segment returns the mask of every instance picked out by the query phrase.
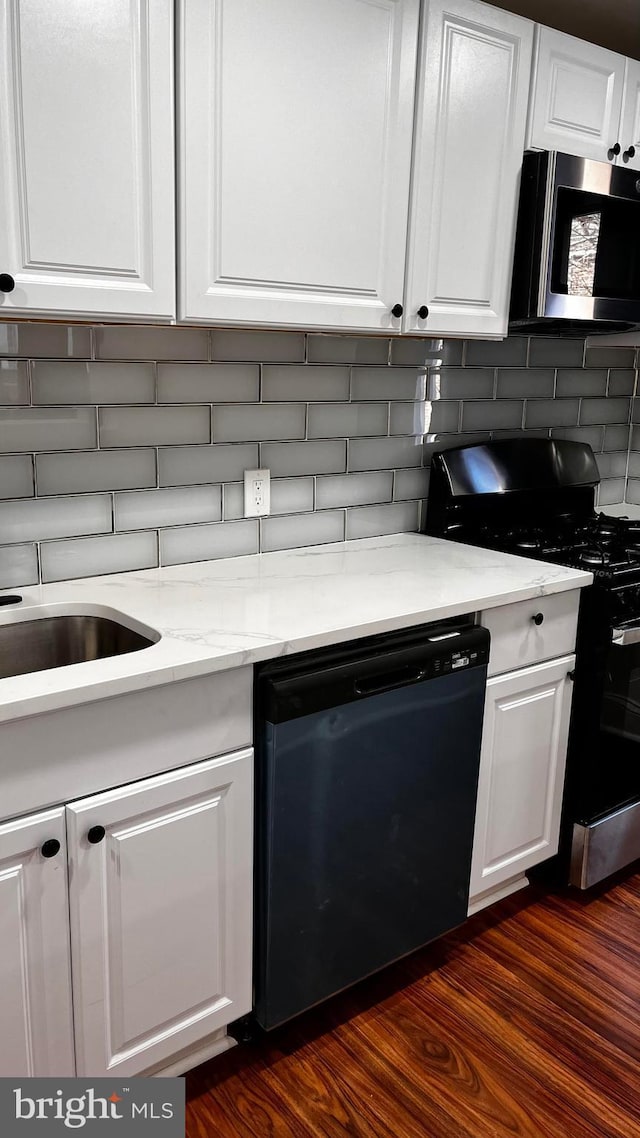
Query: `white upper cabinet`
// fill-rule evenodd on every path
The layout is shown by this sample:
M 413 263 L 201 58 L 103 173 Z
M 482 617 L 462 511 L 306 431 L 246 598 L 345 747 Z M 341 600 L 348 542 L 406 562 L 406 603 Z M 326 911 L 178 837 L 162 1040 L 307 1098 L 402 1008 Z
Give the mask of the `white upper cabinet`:
M 509 298 L 517 200 L 525 136 L 533 36 L 532 22 L 473 0 L 431 0 L 427 6 L 421 46 L 406 296 L 405 330 L 446 335 L 502 336 L 507 332 Z M 423 305 L 429 309 L 425 319 L 418 314 Z
M 528 146 L 544 150 L 555 150 L 599 161 L 606 161 L 616 156 L 611 151 L 617 145 L 621 147 L 620 120 L 625 80 L 625 58 L 604 48 L 544 26 L 537 28 L 536 51 L 531 99 Z
M 77 1074 L 98 1077 L 110 1073 L 135 1074 L 163 1066 L 184 1048 L 193 1047 L 251 1009 L 252 893 L 252 750 L 245 750 L 167 773 L 74 803 L 67 808 L 71 874 L 70 891 Z
M 626 63 L 625 82 L 620 134 L 621 153 L 618 159 L 619 163 L 633 169 L 640 170 L 640 61 L 627 58 Z
M 392 306 L 402 304 L 410 171 L 419 0 L 182 0 L 179 90 L 181 179 L 179 316 L 184 320 L 399 331 L 402 321 L 391 314 Z
M 0 272 L 14 279 L 15 289 L 0 293 L 0 316 L 44 314 L 170 318 L 175 312 L 173 89 L 173 0 L 0 0 Z
M 75 1075 L 71 995 L 67 878 L 64 808 L 60 808 L 0 825 L 0 1077 L 62 1077 Z

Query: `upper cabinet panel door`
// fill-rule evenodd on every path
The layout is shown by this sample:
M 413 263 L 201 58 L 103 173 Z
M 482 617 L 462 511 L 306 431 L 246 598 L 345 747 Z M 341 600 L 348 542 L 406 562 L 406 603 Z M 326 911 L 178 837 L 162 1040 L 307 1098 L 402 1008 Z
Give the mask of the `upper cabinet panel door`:
M 629 58 L 626 62 L 626 71 L 620 135 L 621 154 L 618 159 L 618 163 L 629 168 L 640 170 L 640 62 Z
M 0 826 L 0 1077 L 71 1076 L 75 1074 L 72 1018 L 67 871 L 64 808 L 58 808 L 36 815 L 15 820 Z
M 181 208 L 179 214 L 181 253 L 179 312 L 182 319 L 289 326 L 399 331 L 401 322 L 390 310 L 402 302 L 409 188 L 419 0 L 181 0 L 180 95 Z
M 168 318 L 175 314 L 172 0 L 0 0 L 0 271 L 16 280 L 13 291 L 0 293 L 0 316 L 43 313 Z
M 74 803 L 67 808 L 71 872 L 70 889 L 77 1069 L 79 1075 L 135 1074 L 162 1066 L 182 1050 L 196 1045 L 251 1009 L 252 859 L 252 750 L 244 750 L 135 783 Z
M 533 25 L 527 20 L 472 0 L 433 0 L 428 4 L 420 56 L 420 70 L 408 265 L 405 330 L 447 335 L 506 335 L 517 198 L 525 134 L 533 35 Z
M 536 55 L 532 88 L 528 145 L 533 148 L 556 150 L 599 161 L 608 161 L 610 148 L 622 143 L 619 131 L 624 82 L 625 58 L 599 46 L 540 25 L 537 29 Z

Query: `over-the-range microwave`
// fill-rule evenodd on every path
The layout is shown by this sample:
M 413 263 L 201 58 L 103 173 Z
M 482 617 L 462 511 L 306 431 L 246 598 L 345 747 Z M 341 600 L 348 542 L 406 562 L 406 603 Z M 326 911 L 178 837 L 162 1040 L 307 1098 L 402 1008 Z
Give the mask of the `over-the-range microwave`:
M 556 152 L 530 151 L 524 154 L 515 248 L 510 320 L 512 330 L 544 334 L 588 334 L 640 329 L 640 172 Z

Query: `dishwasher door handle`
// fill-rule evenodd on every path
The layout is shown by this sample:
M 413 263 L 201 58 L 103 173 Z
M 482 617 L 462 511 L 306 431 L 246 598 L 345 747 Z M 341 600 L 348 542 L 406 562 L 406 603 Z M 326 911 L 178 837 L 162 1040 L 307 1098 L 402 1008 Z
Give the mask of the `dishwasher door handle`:
M 426 670 L 412 666 L 407 666 L 393 671 L 355 680 L 354 689 L 357 695 L 364 696 L 377 694 L 420 681 L 427 676 Z

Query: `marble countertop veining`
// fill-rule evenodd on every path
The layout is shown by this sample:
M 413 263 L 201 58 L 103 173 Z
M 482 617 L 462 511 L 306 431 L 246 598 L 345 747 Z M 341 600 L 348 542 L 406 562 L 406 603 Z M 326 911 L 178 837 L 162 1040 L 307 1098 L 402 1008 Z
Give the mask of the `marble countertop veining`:
M 78 612 L 115 617 L 134 628 L 155 630 L 161 637 L 150 648 L 120 656 L 0 680 L 0 722 L 244 665 L 298 651 L 450 617 L 470 611 L 583 587 L 593 580 L 590 573 L 416 534 L 402 534 L 292 550 L 64 582 L 19 590 L 24 598 L 20 608 L 0 609 L 0 626 L 37 616 Z

